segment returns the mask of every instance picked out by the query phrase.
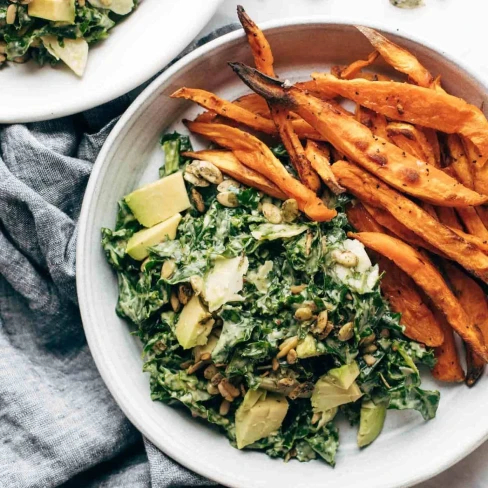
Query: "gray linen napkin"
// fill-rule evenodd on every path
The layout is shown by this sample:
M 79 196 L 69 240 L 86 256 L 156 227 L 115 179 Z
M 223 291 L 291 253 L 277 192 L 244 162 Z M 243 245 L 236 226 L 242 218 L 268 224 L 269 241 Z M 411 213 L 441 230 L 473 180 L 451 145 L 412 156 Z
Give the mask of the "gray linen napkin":
M 0 488 L 12 488 L 65 486 L 70 487 L 143 488 L 150 487 L 203 486 L 212 484 L 175 463 L 139 434 L 118 408 L 99 375 L 87 347 L 77 306 L 75 282 L 75 257 L 77 226 L 83 195 L 94 161 L 118 117 L 140 92 L 140 88 L 108 104 L 74 116 L 47 122 L 0 127 Z M 236 27 L 228 25 L 189 47 L 186 52 Z

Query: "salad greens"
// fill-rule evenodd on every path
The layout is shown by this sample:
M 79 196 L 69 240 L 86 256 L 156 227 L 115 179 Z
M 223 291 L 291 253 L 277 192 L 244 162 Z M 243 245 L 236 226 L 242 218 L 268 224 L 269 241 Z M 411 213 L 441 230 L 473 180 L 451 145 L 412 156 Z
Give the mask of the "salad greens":
M 175 240 L 166 240 L 149 248 L 149 257 L 141 264 L 124 252 L 129 238 L 142 228 L 124 201 L 120 202 L 115 230 L 102 229 L 102 244 L 109 262 L 117 272 L 119 285 L 118 314 L 134 325 L 133 332 L 144 344 L 144 371 L 149 372 L 152 398 L 173 405 L 184 405 L 194 415 L 205 419 L 226 434 L 234 446 L 262 450 L 272 457 L 305 461 L 319 458 L 334 466 L 339 443 L 339 432 L 334 422 L 335 414 L 345 416 L 353 426 L 361 423 L 361 445 L 371 442 L 381 431 L 385 409 L 415 409 L 427 420 L 434 417 L 439 403 L 439 392 L 420 389 L 419 363 L 432 367 L 435 363 L 433 351 L 406 338 L 399 320 L 380 293 L 378 267 L 372 265 L 361 244 L 346 237 L 350 229 L 344 208 L 351 203 L 349 195 L 328 198 L 339 213 L 332 221 L 324 223 L 311 222 L 300 214 L 295 222 L 276 224 L 268 222 L 261 211 L 262 205 L 272 203 L 279 208 L 282 203 L 252 189 L 237 184 L 230 187 L 239 202 L 236 207 L 224 206 L 216 198 L 218 191 L 214 184 L 204 188 L 189 187 L 202 193 L 206 208 L 204 214 L 191 207 L 182 218 Z M 194 348 L 184 349 L 178 340 L 183 314 L 187 320 L 189 306 L 205 314 L 198 334 L 209 333 L 208 338 Z M 188 162 L 178 154 L 191 147 L 188 138 L 175 133 L 164 136 L 161 141 L 168 167 L 162 169 L 162 176 L 179 170 Z M 345 252 L 355 256 L 354 266 L 348 268 L 341 259 Z M 284 148 L 276 148 L 274 153 L 286 160 Z M 369 424 L 370 419 L 380 419 L 378 425 Z M 269 433 L 263 425 L 276 426 Z
M 137 0 L 33 0 L 24 3 L 8 0 L 0 0 L 0 65 L 6 61 L 25 62 L 31 57 L 42 66 L 46 64 L 55 64 L 62 60 L 78 75 L 82 75 L 86 65 L 88 53 L 88 46 L 106 38 L 113 27 L 123 16 L 129 14 L 137 4 Z

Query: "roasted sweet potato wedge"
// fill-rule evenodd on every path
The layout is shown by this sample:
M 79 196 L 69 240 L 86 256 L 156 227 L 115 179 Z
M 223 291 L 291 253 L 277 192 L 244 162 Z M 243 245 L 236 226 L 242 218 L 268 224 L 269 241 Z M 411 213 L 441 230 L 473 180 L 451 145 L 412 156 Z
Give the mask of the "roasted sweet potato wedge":
M 269 101 L 281 104 L 297 113 L 335 147 L 346 155 L 349 159 L 353 160 L 393 186 L 418 198 L 438 205 L 455 206 L 480 205 L 486 198 L 464 187 L 454 179 L 438 169 L 420 161 L 394 145 L 373 135 L 368 128 L 356 121 L 353 117 L 345 116 L 325 101 L 316 98 L 294 87 L 289 87 L 276 80 L 263 75 L 254 69 L 239 63 L 231 63 L 232 68 L 246 84 Z
M 171 97 L 190 100 L 211 111 L 258 131 L 272 135 L 277 133 L 277 129 L 275 123 L 271 120 L 249 111 L 242 107 L 231 102 L 225 100 L 210 92 L 204 90 L 187 88 L 183 87 L 172 94 Z M 299 137 L 304 139 L 307 138 L 323 140 L 322 136 L 303 120 L 293 120 L 292 124 Z
M 274 57 L 270 46 L 266 38 L 261 30 L 247 14 L 242 6 L 238 5 L 237 9 L 238 17 L 245 32 L 253 55 L 256 68 L 260 71 L 270 76 L 275 76 L 274 71 Z
M 305 151 L 300 140 L 295 132 L 287 109 L 278 105 L 271 105 L 271 114 L 272 118 L 275 123 L 282 141 L 287 151 L 294 169 L 295 168 L 302 183 L 315 193 L 318 193 L 321 187 L 321 181 L 316 171 L 312 166 L 305 153 Z
M 328 221 L 335 217 L 337 213 L 335 210 L 327 208 L 321 200 L 309 189 L 300 182 L 291 176 L 281 163 L 274 155 L 267 145 L 252 135 L 236 128 L 221 124 L 204 124 L 192 122 L 185 122 L 190 131 L 203 135 L 213 142 L 234 152 L 235 156 L 244 164 L 273 182 L 287 197 L 296 199 L 299 207 L 310 219 L 318 221 Z
M 365 107 L 358 105 L 356 107 L 356 120 L 370 129 L 373 135 L 374 135 L 387 140 L 388 138 L 387 127 L 388 123 L 384 115 L 375 112 Z
M 486 343 L 488 344 L 488 299 L 482 288 L 470 277 L 460 269 L 451 263 L 445 262 L 443 266 L 449 282 L 454 293 L 461 305 L 472 321 L 480 330 Z M 468 368 L 466 381 L 468 386 L 472 386 L 483 372 L 484 368 L 484 362 L 482 358 L 477 356 L 471 345 L 467 344 L 467 364 Z
M 447 207 L 436 207 L 436 211 L 439 221 L 448 227 L 461 231 L 463 230 L 462 226 L 454 209 Z
M 374 63 L 374 62 L 378 57 L 379 53 L 377 51 L 373 51 L 366 60 L 358 60 L 345 67 L 340 70 L 338 74 L 340 78 L 345 79 L 350 79 L 355 77 L 362 69 L 367 67 Z
M 387 298 L 393 311 L 402 314 L 401 323 L 405 328 L 405 336 L 434 348 L 444 343 L 444 333 L 439 323 L 421 296 L 416 284 L 410 277 L 390 260 L 382 255 L 370 250 L 374 260 L 378 264 L 380 271 L 384 274 L 380 284 L 383 295 Z M 349 221 L 354 228 L 361 232 L 374 232 L 385 233 L 386 231 L 379 223 L 375 221 L 362 204 L 347 207 L 347 214 Z
M 339 185 L 333 172 L 332 171 L 330 163 L 330 151 L 326 145 L 309 140 L 305 150 L 305 154 L 312 167 L 318 174 L 327 187 L 335 194 L 339 194 L 345 192 L 345 189 Z
M 444 335 L 444 343 L 435 349 L 435 355 L 437 362 L 432 371 L 433 377 L 444 382 L 462 382 L 465 378 L 465 374 L 461 364 L 458 350 L 456 344 L 453 330 L 449 325 L 443 315 L 436 311 L 435 316 L 437 321 L 443 329 Z
M 480 206 L 475 208 L 480 218 L 485 226 L 486 227 L 488 228 L 488 207 L 482 206 Z
M 445 255 L 435 247 L 431 245 L 418 235 L 400 222 L 390 213 L 386 209 L 375 207 L 364 202 L 363 203 L 364 207 L 369 214 L 382 226 L 388 230 L 392 234 L 407 243 L 415 247 L 420 247 L 440 255 Z
M 204 150 L 196 152 L 186 152 L 182 154 L 186 157 L 208 161 L 212 163 L 216 166 L 224 173 L 230 176 L 234 179 L 246 185 L 257 189 L 275 198 L 286 200 L 286 195 L 273 183 L 259 173 L 242 164 L 231 151 L 217 150 Z
M 453 230 L 440 223 L 427 212 L 403 195 L 388 186 L 372 175 L 352 163 L 342 161 L 334 164 L 332 168 L 340 184 L 362 201 L 366 202 L 373 206 L 379 206 L 387 210 L 400 222 L 453 260 L 457 261 L 466 269 L 475 274 L 484 281 L 488 283 L 488 256 L 476 245 L 468 241 Z
M 269 107 L 265 99 L 258 95 L 254 93 L 251 93 L 244 95 L 233 101 L 234 104 L 248 111 L 261 116 L 268 119 L 271 118 Z
M 466 208 L 458 208 L 457 212 L 467 232 L 472 235 L 476 236 L 485 241 L 488 241 L 488 231 L 479 216 L 474 207 L 468 207 Z
M 358 30 L 366 36 L 373 46 L 381 55 L 386 62 L 398 71 L 408 75 L 410 79 L 420 86 L 429 87 L 433 81 L 433 77 L 426 68 L 422 66 L 415 56 L 408 51 L 402 48 L 386 38 L 376 31 L 370 28 L 362 26 L 356 26 Z
M 464 341 L 470 344 L 475 352 L 486 361 L 488 361 L 488 351 L 481 332 L 466 313 L 439 272 L 426 256 L 420 253 L 407 244 L 393 237 L 378 233 L 361 233 L 355 234 L 351 233 L 350 237 L 356 238 L 367 247 L 381 254 L 391 260 L 406 273 L 407 273 L 432 301 L 435 306 L 445 317 L 449 325 L 462 337 Z
M 329 74 L 313 73 L 312 76 L 316 82 L 316 89 L 324 88 L 328 92 L 335 90 L 337 94 L 352 100 L 392 119 L 404 121 L 435 129 L 447 133 L 457 133 L 463 135 L 475 145 L 485 160 L 488 155 L 488 122 L 482 112 L 476 107 L 457 97 L 431 89 L 405 83 L 391 82 L 372 82 L 364 79 L 344 80 L 339 79 Z
M 355 205 L 351 204 L 346 208 L 346 212 L 349 222 L 357 231 L 362 232 L 369 232 L 386 233 L 387 231 L 384 227 L 379 224 L 366 209 L 361 202 L 356 202 Z
M 462 142 L 459 136 L 455 134 L 450 134 L 447 138 L 447 146 L 449 150 L 450 168 L 451 168 L 459 181 L 469 188 L 474 188 L 473 173 L 473 165 L 469 162 Z
M 410 124 L 399 122 L 390 122 L 387 126 L 386 130 L 389 137 L 397 146 L 419 159 L 428 163 L 439 168 L 436 158 L 433 147 L 431 146 L 424 133 L 419 129 Z

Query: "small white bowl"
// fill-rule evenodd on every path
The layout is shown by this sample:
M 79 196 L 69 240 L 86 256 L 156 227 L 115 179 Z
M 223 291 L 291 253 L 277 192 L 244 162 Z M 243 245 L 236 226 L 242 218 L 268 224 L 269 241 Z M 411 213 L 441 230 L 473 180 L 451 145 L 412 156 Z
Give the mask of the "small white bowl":
M 466 456 L 488 437 L 488 417 L 485 412 L 488 401 L 488 389 L 482 384 L 470 390 L 463 385 L 453 387 L 435 383 L 426 371 L 423 383 L 425 388 L 439 388 L 442 396 L 437 418 L 425 423 L 416 412 L 389 412 L 384 432 L 374 444 L 361 452 L 355 445 L 355 430 L 346 425 L 340 426 L 341 445 L 335 470 L 320 461 L 306 463 L 274 461 L 260 452 L 239 451 L 231 447 L 224 436 L 186 413 L 150 399 L 148 377 L 141 372 L 140 344 L 129 334 L 129 325 L 115 315 L 117 292 L 115 274 L 106 262 L 100 243 L 100 227 L 114 225 L 117 201 L 139 185 L 157 179 L 162 157 L 158 144 L 160 134 L 169 130 L 185 130 L 180 122 L 183 117 L 190 118 L 201 110 L 188 102 L 170 99 L 168 95 L 181 86 L 197 87 L 216 92 L 225 98 L 231 99 L 248 92 L 226 63 L 233 60 L 253 63 L 242 31 L 237 31 L 211 42 L 178 62 L 148 87 L 118 122 L 99 155 L 87 188 L 80 221 L 77 255 L 77 281 L 79 301 L 86 334 L 94 359 L 103 378 L 118 404 L 137 428 L 165 453 L 192 470 L 226 485 L 250 488 L 278 486 L 291 487 L 392 488 L 410 486 L 435 475 Z M 274 22 L 266 25 L 265 31 L 274 51 L 277 74 L 291 80 L 308 78 L 309 72 L 329 68 L 331 64 L 344 64 L 366 56 L 372 49 L 368 42 L 355 28 L 340 21 L 313 18 Z M 444 87 L 479 107 L 487 94 L 487 88 L 460 63 L 442 55 L 431 48 L 380 27 L 393 40 L 415 53 L 434 75 L 441 74 Z M 381 69 L 388 73 L 387 65 L 381 65 Z

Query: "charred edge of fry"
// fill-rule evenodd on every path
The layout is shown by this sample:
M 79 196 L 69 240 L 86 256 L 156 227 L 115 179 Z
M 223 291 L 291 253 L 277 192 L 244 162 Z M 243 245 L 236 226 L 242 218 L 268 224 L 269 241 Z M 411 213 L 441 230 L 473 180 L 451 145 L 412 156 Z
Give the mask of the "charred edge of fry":
M 468 344 L 465 344 L 466 354 L 466 359 L 467 371 L 465 381 L 467 386 L 471 387 L 475 385 L 482 375 L 484 371 L 486 363 L 483 359 L 476 354 Z

